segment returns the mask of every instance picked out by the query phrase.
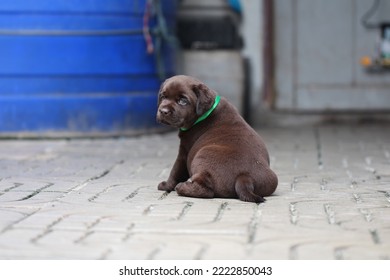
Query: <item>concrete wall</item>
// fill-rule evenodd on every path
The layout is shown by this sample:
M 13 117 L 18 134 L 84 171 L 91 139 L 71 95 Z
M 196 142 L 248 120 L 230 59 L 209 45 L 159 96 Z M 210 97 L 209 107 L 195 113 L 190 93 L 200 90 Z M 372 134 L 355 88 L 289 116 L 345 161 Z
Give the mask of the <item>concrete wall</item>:
M 277 94 L 276 108 L 280 110 L 300 111 L 377 110 L 390 110 L 390 71 L 379 74 L 369 74 L 358 64 L 362 56 L 375 54 L 378 46 L 379 30 L 369 30 L 363 27 L 360 21 L 362 17 L 375 1 L 364 0 L 275 0 L 275 26 L 276 86 Z M 390 1 L 382 0 L 378 10 L 371 19 L 375 21 L 381 20 L 390 21 Z

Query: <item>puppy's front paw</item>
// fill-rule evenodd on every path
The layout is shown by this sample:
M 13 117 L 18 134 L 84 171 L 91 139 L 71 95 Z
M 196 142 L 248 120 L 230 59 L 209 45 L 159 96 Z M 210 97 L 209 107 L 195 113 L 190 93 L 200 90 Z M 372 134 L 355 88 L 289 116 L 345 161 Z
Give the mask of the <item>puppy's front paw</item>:
M 167 183 L 168 182 L 164 181 L 160 183 L 159 182 L 158 189 L 158 190 L 165 191 L 173 191 L 175 187 L 175 186 L 172 185 Z

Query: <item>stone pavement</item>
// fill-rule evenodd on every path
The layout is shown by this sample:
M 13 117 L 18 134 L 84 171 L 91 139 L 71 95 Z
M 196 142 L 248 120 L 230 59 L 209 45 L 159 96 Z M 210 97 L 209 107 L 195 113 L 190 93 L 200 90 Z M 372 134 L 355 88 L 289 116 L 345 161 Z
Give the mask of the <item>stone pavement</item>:
M 367 124 L 363 125 L 328 125 L 284 128 L 264 128 L 259 130 L 269 148 L 272 166 L 278 175 L 280 183 L 276 193 L 260 205 L 232 199 L 197 199 L 177 196 L 175 192 L 165 193 L 157 190 L 157 183 L 166 179 L 176 156 L 178 141 L 176 133 L 128 138 L 103 139 L 43 140 L 0 140 L 0 259 L 390 259 L 390 130 L 388 124 Z

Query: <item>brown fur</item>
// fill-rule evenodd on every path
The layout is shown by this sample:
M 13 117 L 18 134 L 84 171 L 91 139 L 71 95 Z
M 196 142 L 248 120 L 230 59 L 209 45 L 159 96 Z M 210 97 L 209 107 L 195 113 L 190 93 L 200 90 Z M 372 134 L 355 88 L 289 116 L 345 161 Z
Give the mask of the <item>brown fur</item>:
M 271 195 L 276 189 L 278 182 L 277 177 L 269 166 L 269 156 L 265 145 L 261 138 L 244 120 L 233 106 L 223 97 L 218 105 L 208 118 L 193 126 L 194 122 L 203 114 L 212 107 L 217 94 L 201 82 L 189 76 L 174 76 L 163 83 L 160 89 L 157 117 L 159 122 L 178 128 L 187 127 L 188 131 L 179 131 L 180 145 L 178 155 L 167 181 L 161 182 L 158 186 L 158 190 L 169 191 L 175 190 L 179 195 L 203 198 L 238 198 L 244 201 L 260 203 L 264 201 L 263 197 Z

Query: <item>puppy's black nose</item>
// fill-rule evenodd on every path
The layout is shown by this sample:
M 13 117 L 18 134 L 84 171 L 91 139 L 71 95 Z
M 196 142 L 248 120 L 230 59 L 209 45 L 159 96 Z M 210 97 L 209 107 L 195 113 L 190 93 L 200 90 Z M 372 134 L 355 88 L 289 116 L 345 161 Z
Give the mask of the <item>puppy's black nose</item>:
M 167 115 L 168 115 L 172 112 L 167 108 L 163 108 L 165 107 L 159 109 L 160 114 Z

